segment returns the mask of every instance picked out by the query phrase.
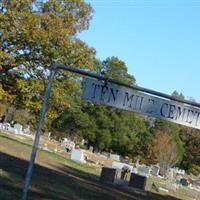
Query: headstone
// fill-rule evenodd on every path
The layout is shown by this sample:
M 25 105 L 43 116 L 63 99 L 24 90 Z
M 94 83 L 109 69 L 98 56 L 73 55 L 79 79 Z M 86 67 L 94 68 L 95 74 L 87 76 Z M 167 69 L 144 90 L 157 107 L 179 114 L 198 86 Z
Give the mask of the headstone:
M 177 170 L 177 174 L 185 175 L 185 170 L 181 169 L 178 168 Z
M 71 153 L 71 160 L 73 160 L 77 162 L 86 163 L 83 151 L 79 149 L 73 149 Z
M 16 129 L 18 134 L 22 134 L 23 125 L 22 127 L 22 125 L 17 123 L 17 124 L 14 125 L 14 129 Z
M 139 165 L 140 166 L 139 160 L 138 158 L 135 165 L 137 169 Z
M 115 179 L 117 170 L 113 168 L 103 167 L 101 172 L 100 181 L 104 182 L 113 183 Z
M 67 145 L 68 139 L 66 138 L 64 138 L 61 144 L 62 147 L 65 147 Z
M 51 138 L 51 132 L 49 132 L 48 135 L 48 140 L 52 139 Z
M 24 130 L 24 132 L 23 130 L 24 134 L 26 134 L 30 135 L 31 133 L 29 124 Z
M 120 170 L 124 167 L 126 166 L 126 167 L 130 168 L 130 172 L 131 171 L 133 170 L 133 166 L 130 165 L 125 163 L 114 161 L 112 163 L 112 167 L 117 169 L 121 169 Z
M 138 174 L 145 176 L 147 176 L 147 178 L 150 174 L 150 167 L 149 167 L 145 165 L 139 165 L 137 168 Z
M 137 168 L 135 167 L 133 167 L 132 172 L 138 174 Z
M 93 146 L 90 146 L 89 149 L 90 152 L 93 152 Z
M 121 178 L 122 180 L 126 180 L 127 178 L 128 173 L 132 172 L 131 171 L 131 170 L 128 166 L 124 166 L 121 171 Z
M 186 186 L 186 188 L 189 184 L 187 180 L 188 179 L 182 178 L 180 179 L 180 183 L 182 186 Z
M 107 159 L 108 157 L 109 159 L 110 155 L 108 152 L 103 151 L 102 153 L 101 151 L 101 156 L 102 156 Z
M 85 139 L 82 139 L 80 144 L 83 145 L 85 145 Z
M 173 174 L 183 175 L 184 177 L 185 173 L 185 170 L 181 169 L 180 169 L 177 167 L 173 168 L 168 169 L 171 170 L 175 173 Z
M 134 173 L 131 173 L 130 181 L 129 182 L 129 186 L 132 187 L 143 190 L 145 190 L 147 178 L 146 176 L 142 176 Z
M 68 151 L 72 151 L 75 147 L 75 143 L 73 141 L 69 140 L 66 138 L 65 137 L 61 145 L 63 147 Z
M 11 127 L 8 127 L 7 130 L 12 133 L 17 134 L 18 134 L 18 132 L 15 128 Z
M 4 123 L 3 125 L 3 129 L 6 130 L 8 130 L 9 127 L 11 127 L 9 123 Z
M 159 175 L 160 167 L 155 165 L 151 167 L 151 172 L 150 170 L 151 175 L 156 176 L 158 176 Z
M 111 160 L 120 161 L 120 156 L 116 154 L 110 154 L 110 158 Z
M 168 177 L 166 178 L 172 181 L 174 179 L 175 175 L 175 170 L 171 168 L 167 171 L 166 176 Z

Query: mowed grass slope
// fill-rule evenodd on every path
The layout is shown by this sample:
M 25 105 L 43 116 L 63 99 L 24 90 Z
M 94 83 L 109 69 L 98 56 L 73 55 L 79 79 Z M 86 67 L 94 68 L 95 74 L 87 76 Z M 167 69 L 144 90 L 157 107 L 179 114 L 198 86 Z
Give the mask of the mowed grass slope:
M 80 164 L 73 162 L 70 160 L 57 155 L 53 153 L 49 153 L 39 149 L 31 182 L 31 186 L 28 195 L 28 199 L 31 200 L 71 200 L 123 200 L 133 199 L 138 200 L 150 200 L 165 199 L 174 200 L 177 198 L 155 194 L 148 192 L 142 192 L 131 189 L 121 188 L 111 185 L 104 184 L 98 181 L 100 172 L 98 168 L 84 164 Z M 30 144 L 13 139 L 9 136 L 1 133 L 0 136 L 0 200 L 14 200 L 20 199 L 29 159 L 30 158 L 31 148 Z

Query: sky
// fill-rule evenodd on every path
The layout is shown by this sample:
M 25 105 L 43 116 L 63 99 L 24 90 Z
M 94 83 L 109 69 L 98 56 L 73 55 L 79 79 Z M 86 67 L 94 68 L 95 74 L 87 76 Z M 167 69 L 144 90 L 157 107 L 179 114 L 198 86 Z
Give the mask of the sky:
M 200 103 L 200 92 L 199 87 L 200 83 L 200 0 L 180 1 L 170 1 L 164 0 L 156 1 L 110 0 L 89 0 L 85 2 L 90 3 L 94 10 L 92 21 L 91 19 L 89 30 L 85 31 L 80 34 L 80 38 L 86 42 L 91 47 L 95 47 L 97 58 L 104 60 L 108 57 L 115 56 L 124 61 L 130 74 L 134 75 L 139 86 L 165 93 L 170 94 L 175 90 L 183 93 L 186 99 L 193 98 Z

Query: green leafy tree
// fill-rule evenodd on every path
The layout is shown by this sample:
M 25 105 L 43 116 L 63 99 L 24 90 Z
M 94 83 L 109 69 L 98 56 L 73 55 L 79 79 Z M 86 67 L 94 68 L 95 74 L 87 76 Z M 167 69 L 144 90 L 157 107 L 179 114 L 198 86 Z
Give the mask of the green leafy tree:
M 175 90 L 172 94 L 171 96 L 178 98 L 176 99 L 184 100 L 185 99 L 184 95 L 180 92 L 180 93 Z
M 86 67 L 92 69 L 94 66 L 95 51 L 77 37 L 78 33 L 84 30 L 88 29 L 92 13 L 92 9 L 89 4 L 79 0 L 50 0 L 46 1 L 32 0 L 18 0 L 12 1 L 2 0 L 0 3 L 0 100 L 9 102 L 19 108 L 27 109 L 37 116 L 41 106 L 42 97 L 49 72 L 49 66 L 53 63 L 59 63 L 78 68 Z M 54 84 L 49 110 L 47 117 L 49 122 L 66 108 L 71 103 L 66 101 L 66 88 L 76 87 L 76 78 L 67 72 L 60 71 L 57 75 Z
M 129 84 L 135 84 L 135 77 L 129 74 L 125 62 L 124 62 L 116 57 L 111 57 L 109 58 L 108 58 L 104 61 L 102 63 L 101 73 L 105 75 L 106 77 L 113 78 L 117 80 L 125 82 Z

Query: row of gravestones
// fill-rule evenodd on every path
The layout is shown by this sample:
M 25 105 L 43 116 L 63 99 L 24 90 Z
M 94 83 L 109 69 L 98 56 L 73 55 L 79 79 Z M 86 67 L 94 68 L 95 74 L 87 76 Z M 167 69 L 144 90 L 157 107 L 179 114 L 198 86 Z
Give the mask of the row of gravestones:
M 23 126 L 19 124 L 14 124 L 14 125 L 12 128 L 11 125 L 8 123 L 1 123 L 0 125 L 0 129 L 4 130 L 18 134 L 22 134 L 22 132 Z
M 26 129 L 23 129 L 23 127 L 21 124 L 17 124 L 19 123 L 13 125 L 13 127 L 8 123 L 0 123 L 0 129 L 3 130 L 13 133 L 18 134 L 24 134 L 22 133 L 26 134 L 30 134 L 30 128 L 28 125 Z
M 158 176 L 159 175 L 160 167 L 155 165 L 150 167 L 145 165 L 140 165 L 135 169 L 137 169 L 137 173 L 141 175 L 147 176 L 147 177 L 151 175 L 156 176 Z
M 138 189 L 145 190 L 147 178 L 148 177 L 144 176 L 135 173 L 131 173 L 131 174 L 128 186 L 131 187 Z M 114 183 L 117 177 L 117 169 L 113 168 L 103 167 L 101 172 L 100 181 L 108 183 Z
M 147 177 L 151 175 L 156 176 L 158 176 L 160 171 L 160 167 L 157 165 L 150 166 L 144 165 L 140 165 L 138 160 L 136 164 L 135 163 L 136 167 L 134 167 L 131 165 L 127 163 L 123 162 L 121 162 L 120 156 L 116 154 L 110 154 L 110 159 L 114 161 L 113 162 L 112 166 L 113 168 L 122 169 L 123 166 L 126 165 L 134 172 L 141 175 L 147 176 Z
M 154 165 L 150 167 L 145 165 L 138 165 L 134 168 L 132 165 L 120 162 L 114 161 L 113 160 L 112 167 L 117 169 L 121 169 L 125 166 L 126 166 L 131 169 L 129 170 L 133 172 L 134 172 L 134 173 L 148 177 L 151 175 L 156 176 L 160 175 L 159 174 L 160 168 L 158 165 Z

